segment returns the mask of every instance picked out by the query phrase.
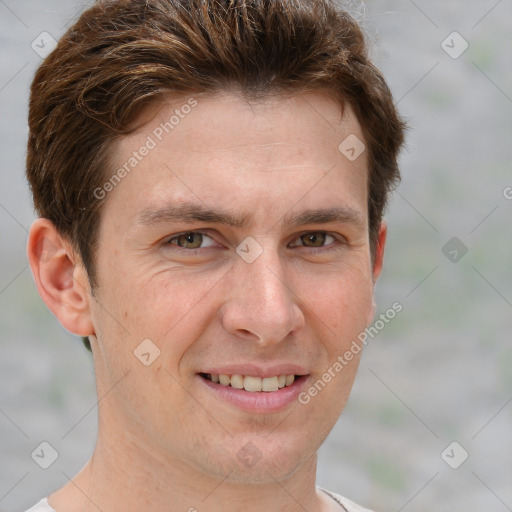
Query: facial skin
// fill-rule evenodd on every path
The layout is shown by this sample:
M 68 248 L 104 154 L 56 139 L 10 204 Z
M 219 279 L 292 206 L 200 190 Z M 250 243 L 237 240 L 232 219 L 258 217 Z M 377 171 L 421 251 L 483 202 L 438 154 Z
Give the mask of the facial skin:
M 93 458 L 71 483 L 50 497 L 49 502 L 57 511 L 102 510 L 207 510 L 340 510 L 339 506 L 315 490 L 316 452 L 341 413 L 353 383 L 360 353 L 306 405 L 295 399 L 276 410 L 248 411 L 225 399 L 198 374 L 235 365 L 255 365 L 246 374 L 290 364 L 301 369 L 300 391 L 308 390 L 374 319 L 373 286 L 380 272 L 386 232 L 382 224 L 373 266 L 368 237 L 366 152 L 351 163 L 337 148 L 350 133 L 365 138 L 349 106 L 342 113 L 334 100 L 315 92 L 250 104 L 232 91 L 217 95 L 194 95 L 197 105 L 159 142 L 153 131 L 188 99 L 157 104 L 143 114 L 143 126 L 113 146 L 112 174 L 152 137 L 157 145 L 106 196 L 101 215 L 97 264 L 98 287 L 92 296 L 83 265 L 46 219 L 35 221 L 29 237 L 29 257 L 40 294 L 63 325 L 77 335 L 91 335 L 99 402 L 98 441 Z M 149 213 L 187 203 L 249 219 L 243 227 L 201 220 L 187 222 Z M 282 222 L 305 211 L 335 208 L 345 211 L 345 220 L 295 225 Z M 161 351 L 149 367 L 142 364 L 133 352 L 147 338 Z M 251 236 L 263 252 L 249 264 L 236 251 Z M 55 247 L 50 257 L 40 257 L 47 245 Z M 202 234 L 177 237 L 199 229 Z

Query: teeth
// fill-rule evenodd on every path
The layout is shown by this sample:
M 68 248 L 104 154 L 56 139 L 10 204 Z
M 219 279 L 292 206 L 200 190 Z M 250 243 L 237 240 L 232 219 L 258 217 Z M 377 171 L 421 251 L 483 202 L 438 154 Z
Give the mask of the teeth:
M 268 378 L 263 378 L 261 381 L 261 390 L 266 392 L 275 391 L 278 389 L 278 377 L 266 377 Z
M 244 379 L 243 386 L 246 391 L 257 392 L 262 391 L 261 384 L 262 379 L 259 377 L 246 376 Z
M 236 389 L 243 389 L 244 387 L 244 377 L 241 375 L 232 375 L 231 378 L 231 387 L 235 388 Z
M 244 389 L 250 392 L 271 392 L 290 385 L 294 383 L 295 377 L 294 375 L 281 375 L 262 378 L 254 376 L 233 375 L 231 376 L 223 374 L 218 375 L 214 374 L 209 374 L 209 379 L 215 383 L 219 383 L 224 386 L 230 386 L 236 389 Z

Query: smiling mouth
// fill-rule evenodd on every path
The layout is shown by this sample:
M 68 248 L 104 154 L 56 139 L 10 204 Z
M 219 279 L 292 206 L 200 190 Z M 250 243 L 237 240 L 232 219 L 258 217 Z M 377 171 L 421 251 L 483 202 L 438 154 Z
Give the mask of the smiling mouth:
M 283 388 L 291 386 L 294 382 L 296 378 L 303 377 L 299 375 L 280 375 L 262 378 L 255 376 L 234 375 L 199 373 L 201 377 L 214 383 L 217 383 L 223 386 L 251 392 L 273 392 Z

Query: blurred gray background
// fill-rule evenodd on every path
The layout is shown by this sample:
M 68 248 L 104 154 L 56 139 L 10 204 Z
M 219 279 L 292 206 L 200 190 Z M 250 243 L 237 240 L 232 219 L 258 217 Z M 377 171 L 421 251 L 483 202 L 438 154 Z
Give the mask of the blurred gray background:
M 320 453 L 318 483 L 379 511 L 512 511 L 512 273 L 512 170 L 512 0 L 455 1 L 383 0 L 364 3 L 352 1 L 347 6 L 363 24 L 372 43 L 372 56 L 389 82 L 401 112 L 411 126 L 401 161 L 403 180 L 388 209 L 389 236 L 384 269 L 376 291 L 380 313 L 399 300 L 404 308 L 367 346 L 349 403 Z M 57 39 L 88 3 L 75 0 L 0 0 L 1 40 L 0 111 L 2 183 L 0 190 L 0 302 L 1 348 L 0 371 L 0 511 L 21 511 L 67 482 L 83 466 L 93 451 L 96 434 L 96 401 L 92 360 L 77 338 L 66 332 L 51 315 L 37 294 L 25 255 L 26 233 L 34 217 L 24 174 L 28 88 L 41 57 L 30 45 L 44 32 Z M 41 441 L 48 441 L 60 455 L 50 469 L 41 469 L 30 456 Z

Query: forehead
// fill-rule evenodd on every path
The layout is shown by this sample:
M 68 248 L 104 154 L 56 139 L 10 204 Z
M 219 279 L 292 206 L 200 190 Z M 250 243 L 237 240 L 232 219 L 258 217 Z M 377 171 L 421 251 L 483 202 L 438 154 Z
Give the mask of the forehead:
M 345 141 L 355 137 L 363 145 L 364 135 L 350 106 L 340 107 L 334 100 L 321 93 L 308 93 L 282 98 L 275 97 L 251 103 L 235 94 L 223 93 L 215 95 L 198 95 L 161 102 L 147 109 L 137 121 L 139 129 L 120 139 L 112 149 L 110 176 L 124 168 L 123 177 L 108 195 L 105 210 L 121 208 L 133 223 L 152 208 L 182 201 L 200 203 L 213 207 L 222 205 L 256 221 L 272 214 L 280 215 L 297 206 L 311 209 L 319 206 L 348 207 L 366 214 L 367 160 L 365 152 L 352 160 L 343 152 Z

